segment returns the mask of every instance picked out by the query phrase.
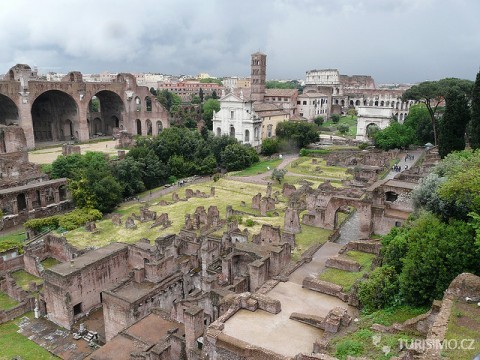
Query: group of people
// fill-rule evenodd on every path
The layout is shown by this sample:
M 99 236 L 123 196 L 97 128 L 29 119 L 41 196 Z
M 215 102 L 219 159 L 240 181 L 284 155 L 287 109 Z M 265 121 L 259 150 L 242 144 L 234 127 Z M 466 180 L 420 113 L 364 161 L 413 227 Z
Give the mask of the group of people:
M 398 172 L 402 171 L 402 167 L 396 164 L 392 166 L 392 171 Z M 404 165 L 404 170 L 407 170 L 408 169 L 408 165 Z
M 405 161 L 410 160 L 414 160 L 414 155 L 410 154 L 407 153 L 405 157 Z

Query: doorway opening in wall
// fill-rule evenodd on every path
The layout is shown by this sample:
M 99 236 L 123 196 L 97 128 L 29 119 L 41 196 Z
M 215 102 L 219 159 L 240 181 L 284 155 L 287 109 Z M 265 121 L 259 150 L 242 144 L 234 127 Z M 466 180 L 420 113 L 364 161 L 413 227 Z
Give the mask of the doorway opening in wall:
M 74 316 L 80 314 L 81 314 L 82 310 L 82 303 L 75 304 L 73 308 Z
M 100 303 L 103 303 L 103 299 L 102 292 L 100 292 Z

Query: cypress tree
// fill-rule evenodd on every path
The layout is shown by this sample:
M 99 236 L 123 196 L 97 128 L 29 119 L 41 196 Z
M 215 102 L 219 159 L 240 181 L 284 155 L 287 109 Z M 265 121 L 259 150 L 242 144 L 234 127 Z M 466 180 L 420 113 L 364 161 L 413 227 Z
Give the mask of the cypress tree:
M 480 148 L 480 70 L 477 74 L 475 83 L 473 88 L 471 106 L 470 139 L 471 148 L 475 149 Z
M 470 119 L 470 112 L 468 104 L 468 100 L 464 93 L 460 92 L 458 88 L 452 88 L 447 93 L 445 99 L 446 105 L 445 112 L 439 127 L 439 155 L 443 158 L 452 151 L 461 150 L 465 150 L 465 136 L 466 126 Z

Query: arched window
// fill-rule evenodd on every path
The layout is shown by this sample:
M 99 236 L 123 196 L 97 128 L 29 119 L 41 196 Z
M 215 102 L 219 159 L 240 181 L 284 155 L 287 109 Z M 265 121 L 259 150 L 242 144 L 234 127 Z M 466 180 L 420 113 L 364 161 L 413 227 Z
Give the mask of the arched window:
M 267 127 L 267 136 L 268 138 L 272 137 L 272 133 L 273 125 L 271 124 L 270 123 Z
M 152 110 L 152 102 L 151 98 L 147 96 L 145 99 L 145 104 L 146 110 L 147 112 L 151 112 Z
M 216 130 L 217 136 L 221 136 L 221 128 L 219 127 L 218 126 Z
M 355 105 L 358 106 L 360 105 L 360 100 L 356 100 Z
M 235 137 L 235 129 L 232 124 L 230 127 L 230 137 Z
M 163 125 L 161 121 L 157 121 L 157 133 L 160 134 L 163 130 Z
M 139 119 L 136 120 L 137 135 L 142 135 L 142 129 L 141 120 Z
M 141 101 L 139 97 L 135 97 L 136 111 L 139 111 L 137 112 L 141 111 Z
M 152 124 L 150 120 L 148 118 L 146 121 L 147 135 L 150 135 L 148 136 L 152 135 Z
M 245 129 L 245 136 L 244 140 L 245 142 L 249 142 L 250 141 L 250 137 L 249 139 L 250 135 L 248 128 L 246 131 Z

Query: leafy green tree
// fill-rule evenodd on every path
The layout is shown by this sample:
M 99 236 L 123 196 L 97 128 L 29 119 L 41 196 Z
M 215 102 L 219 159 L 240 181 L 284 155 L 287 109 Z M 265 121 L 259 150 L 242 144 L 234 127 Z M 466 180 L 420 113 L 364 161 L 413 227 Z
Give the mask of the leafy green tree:
M 298 149 L 305 147 L 311 143 L 318 141 L 318 128 L 315 124 L 303 122 L 286 121 L 278 124 L 276 128 L 276 135 L 279 139 L 283 139 L 287 141 Z
M 411 128 L 415 131 L 416 135 L 415 143 L 419 145 L 423 145 L 429 142 L 434 143 L 435 142 L 433 133 L 433 129 L 429 114 L 425 104 L 420 103 L 410 107 L 408 115 L 403 124 Z
M 138 162 L 132 157 L 127 157 L 120 161 L 113 163 L 112 167 L 112 171 L 114 176 L 123 188 L 122 195 L 123 193 L 123 197 L 130 197 L 145 190 L 145 186 L 142 177 L 142 164 Z
M 216 91 L 214 90 L 213 89 L 211 96 L 212 99 L 218 99 L 218 96 Z
M 342 123 L 337 126 L 337 130 L 342 134 L 346 134 L 349 130 L 349 128 L 348 124 Z
M 468 168 L 451 176 L 439 186 L 438 191 L 439 197 L 446 202 L 454 204 L 457 209 L 458 213 L 454 214 L 456 218 L 468 219 L 467 217 L 468 213 L 473 212 L 480 213 L 480 178 L 478 175 L 480 168 L 478 167 Z
M 199 93 L 200 104 L 201 103 L 203 103 L 204 99 L 204 92 L 202 88 L 200 88 Z
M 205 102 L 202 107 L 202 116 L 208 129 L 212 130 L 213 122 L 212 124 L 213 115 L 214 110 L 216 112 L 220 111 L 220 102 L 217 100 L 212 98 L 205 101 Z
M 222 160 L 222 165 L 229 171 L 241 170 L 250 166 L 254 163 L 259 161 L 258 155 L 253 148 L 238 143 L 234 143 L 226 146 L 221 156 Z
M 357 116 L 357 110 L 354 108 L 350 108 L 349 110 L 348 108 L 347 115 L 349 115 L 353 120 L 353 117 Z
M 473 88 L 471 102 L 471 112 L 470 133 L 470 143 L 472 148 L 475 149 L 480 148 L 480 70 L 477 74 L 475 83 Z
M 266 88 L 269 89 L 277 88 L 278 89 L 294 89 L 298 87 L 298 82 L 296 81 L 282 81 L 274 80 L 270 80 L 266 82 Z
M 217 78 L 204 78 L 199 80 L 200 83 L 215 83 L 219 85 L 222 85 L 222 80 Z
M 322 126 L 324 122 L 324 117 L 320 116 L 318 116 L 314 118 L 314 123 L 318 126 Z
M 274 180 L 278 181 L 279 184 L 281 184 L 284 178 L 287 171 L 286 169 L 279 169 L 275 168 L 272 172 L 271 179 Z
M 388 307 L 393 305 L 398 297 L 399 287 L 398 275 L 393 267 L 387 266 L 383 266 L 375 269 L 370 273 L 369 278 L 365 281 L 360 283 L 358 291 L 358 297 L 361 304 L 367 312 Z
M 437 120 L 436 122 L 437 113 L 444 101 L 444 99 L 449 89 L 456 87 L 465 94 L 470 94 L 472 87 L 472 81 L 453 78 L 447 78 L 437 81 L 426 81 L 413 86 L 405 92 L 402 97 L 403 101 L 412 100 L 423 102 L 426 106 L 430 116 L 435 141 L 434 144 L 438 145 Z
M 403 148 L 408 146 L 414 142 L 415 138 L 415 134 L 414 130 L 409 127 L 394 121 L 388 126 L 388 127 L 382 130 L 377 131 L 373 136 L 374 140 L 375 146 L 383 150 L 387 150 L 397 148 Z
M 332 114 L 330 117 L 331 121 L 335 124 L 337 124 L 340 120 L 340 115 L 338 114 Z
M 154 88 L 152 87 L 151 86 L 149 90 L 152 95 L 156 96 L 157 94 L 157 90 Z
M 438 136 L 439 144 L 439 153 L 442 158 L 446 156 L 449 153 L 456 150 L 463 150 L 465 147 L 465 137 L 466 127 L 470 119 L 470 112 L 468 104 L 468 99 L 465 94 L 460 91 L 456 88 L 452 88 L 447 93 L 445 99 L 446 103 L 446 107 L 444 115 L 440 123 Z
M 480 254 L 475 244 L 474 230 L 463 221 L 454 220 L 447 224 L 442 222 L 432 214 L 425 213 L 416 222 L 409 232 L 410 239 L 408 252 L 404 260 L 404 264 L 400 279 L 400 294 L 408 305 L 428 305 L 435 299 L 440 299 L 452 280 L 460 273 L 467 272 L 479 273 L 478 258 Z
M 80 169 L 85 168 L 85 158 L 80 154 L 73 154 L 66 156 L 60 156 L 52 163 L 51 176 L 53 179 L 60 178 L 67 178 L 72 179 L 76 177 L 79 173 Z
M 228 145 L 237 144 L 238 142 L 236 139 L 227 135 L 223 135 L 221 136 L 216 136 L 209 140 L 209 143 L 212 151 L 217 161 L 217 163 L 221 163 L 221 159 L 222 153 Z
M 262 141 L 261 148 L 261 154 L 267 156 L 273 155 L 279 151 L 279 140 L 274 138 L 266 138 L 266 139 Z
M 171 114 L 178 112 L 180 104 L 181 104 L 181 98 L 177 94 L 170 92 L 167 90 L 162 90 L 158 92 L 156 96 L 158 101 L 165 107 L 167 111 Z

